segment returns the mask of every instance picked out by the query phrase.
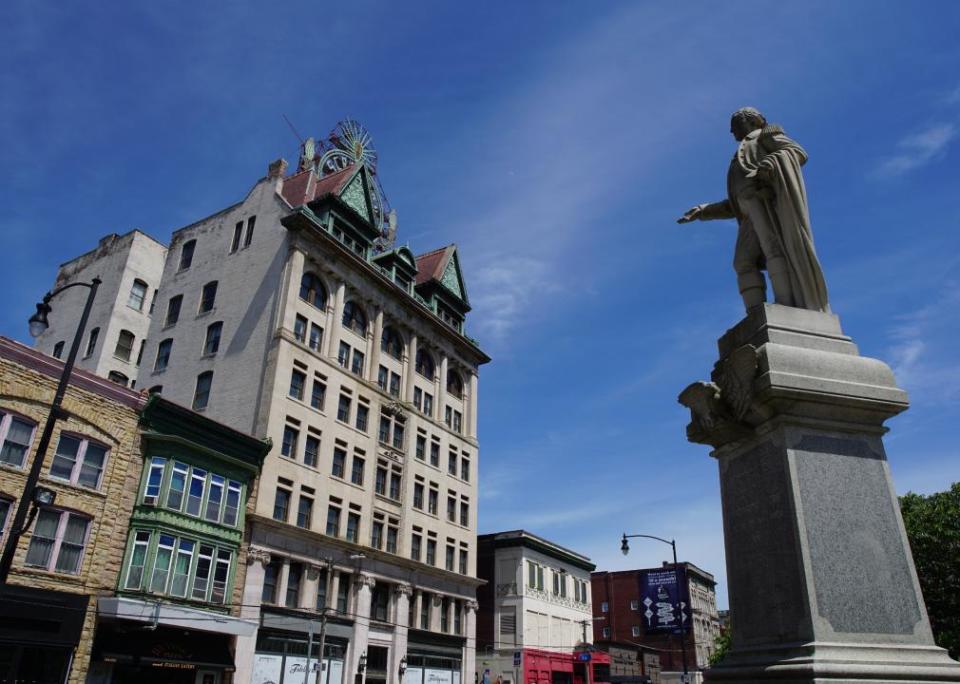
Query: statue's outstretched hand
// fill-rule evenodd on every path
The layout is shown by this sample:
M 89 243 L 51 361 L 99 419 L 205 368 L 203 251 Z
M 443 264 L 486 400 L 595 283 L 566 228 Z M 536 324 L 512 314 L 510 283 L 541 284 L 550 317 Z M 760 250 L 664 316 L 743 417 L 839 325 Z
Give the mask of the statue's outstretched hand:
M 704 205 L 697 205 L 688 210 L 684 215 L 677 219 L 677 223 L 681 224 L 691 222 L 700 218 Z

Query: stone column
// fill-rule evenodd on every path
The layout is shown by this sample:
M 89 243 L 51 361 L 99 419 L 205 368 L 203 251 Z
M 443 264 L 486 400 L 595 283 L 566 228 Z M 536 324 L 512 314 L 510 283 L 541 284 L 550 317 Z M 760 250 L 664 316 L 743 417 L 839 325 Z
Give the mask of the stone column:
M 960 665 L 934 645 L 881 438 L 885 431 L 884 421 L 908 408 L 907 397 L 884 362 L 860 356 L 856 346 L 843 334 L 836 315 L 765 303 L 750 310 L 746 318 L 719 339 L 720 356 L 709 383 L 692 383 L 679 397 L 692 410 L 687 439 L 712 446 L 719 465 L 732 626 L 731 654 L 704 674 L 708 682 L 770 682 L 811 683 L 960 681 Z
M 372 344 L 369 345 L 369 354 L 368 352 L 369 366 L 366 377 L 369 381 L 375 384 L 377 383 L 379 366 L 381 354 L 381 343 L 383 331 L 384 313 L 380 307 L 375 309 L 375 314 L 373 328 L 373 337 Z
M 473 681 L 473 677 L 476 672 L 476 613 L 479 607 L 477 601 L 473 600 L 464 601 L 465 613 L 465 626 L 464 635 L 466 639 L 463 656 L 463 671 L 461 677 L 461 682 L 468 684 Z
M 411 333 L 408 346 L 408 356 L 404 376 L 403 400 L 411 403 L 413 399 L 414 379 L 416 374 L 415 368 L 416 364 L 416 356 L 418 348 L 418 338 L 415 333 Z
M 395 625 L 393 645 L 391 652 L 388 676 L 388 683 L 395 680 L 399 682 L 398 676 L 401 660 L 406 657 L 408 644 L 409 616 L 409 603 L 412 592 L 411 586 L 406 584 L 399 584 L 395 586 L 394 617 L 393 621 Z
M 303 578 L 303 582 L 301 587 L 300 608 L 307 610 L 316 610 L 316 601 L 318 596 L 319 582 L 319 577 L 322 567 L 312 564 L 306 567 Z
M 336 358 L 338 353 L 340 337 L 341 324 L 345 302 L 345 298 L 346 286 L 344 282 L 340 282 L 337 286 L 335 293 L 333 308 L 327 312 L 325 336 L 326 340 L 324 347 L 324 355 L 330 358 Z
M 373 577 L 365 573 L 356 573 L 353 589 L 355 595 L 354 608 L 354 626 L 353 637 L 350 641 L 348 658 L 345 664 L 344 684 L 354 681 L 360 659 L 367 651 L 371 605 L 371 592 L 376 583 Z
M 445 418 L 447 397 L 446 382 L 449 365 L 449 360 L 447 354 L 442 354 L 439 371 L 439 383 L 436 388 L 437 406 L 437 410 L 436 419 L 443 421 Z
M 259 622 L 265 570 L 271 559 L 270 553 L 263 549 L 252 547 L 247 552 L 246 560 L 247 566 L 242 596 L 242 605 L 240 609 L 240 618 L 254 622 Z M 236 670 L 234 676 L 234 682 L 248 682 L 252 681 L 255 648 L 256 644 L 256 635 L 246 637 L 236 636 L 234 657 Z
M 468 417 L 465 417 L 469 424 L 467 429 L 467 433 L 470 437 L 477 438 L 478 434 L 477 414 L 478 400 L 478 376 L 475 370 L 469 373 L 469 393 L 467 399 L 469 403 L 467 410 Z
M 276 605 L 286 607 L 286 595 L 288 586 L 290 562 L 290 558 L 284 558 L 282 564 L 277 584 L 277 590 Z
M 421 630 L 420 617 L 422 609 L 423 595 L 423 591 L 420 589 L 416 589 L 414 593 L 414 613 L 413 624 L 409 626 Z
M 293 249 L 287 262 L 287 287 L 279 308 L 281 319 L 277 324 L 288 331 L 293 332 L 296 314 L 295 306 L 289 306 L 289 302 L 296 302 L 299 295 L 300 282 L 305 270 L 305 262 L 304 253 L 298 249 Z
M 330 590 L 327 599 L 327 606 L 336 612 L 337 604 L 337 597 L 339 593 L 339 588 L 341 577 L 341 571 L 331 568 L 332 576 L 330 583 Z
M 457 599 L 449 596 L 446 610 L 447 616 L 448 634 L 456 634 L 455 625 L 455 606 Z
M 442 601 L 443 597 L 439 594 L 436 593 L 432 594 L 430 610 L 430 631 L 440 632 L 442 623 L 441 612 L 443 608 Z

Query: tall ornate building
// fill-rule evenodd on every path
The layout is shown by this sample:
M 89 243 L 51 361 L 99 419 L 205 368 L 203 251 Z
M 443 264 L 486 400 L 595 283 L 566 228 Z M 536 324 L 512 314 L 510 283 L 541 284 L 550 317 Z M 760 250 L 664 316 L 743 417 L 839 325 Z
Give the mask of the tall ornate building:
M 377 178 L 376 156 L 367 133 L 355 122 L 345 121 L 322 143 L 305 142 L 296 171 L 288 175 L 286 161 L 276 160 L 240 201 L 175 232 L 163 260 L 156 302 L 149 307 L 146 351 L 138 359 L 137 385 L 273 444 L 246 516 L 247 572 L 240 602 L 242 616 L 258 625 L 257 634 L 236 641 L 237 682 L 278 682 L 310 668 L 321 656 L 318 643 L 323 632 L 324 684 L 351 682 L 360 672 L 368 682 L 458 682 L 473 677 L 476 574 L 478 368 L 490 360 L 463 331 L 470 306 L 456 247 L 451 245 L 417 256 L 406 246 L 396 246 L 396 214 L 390 211 Z

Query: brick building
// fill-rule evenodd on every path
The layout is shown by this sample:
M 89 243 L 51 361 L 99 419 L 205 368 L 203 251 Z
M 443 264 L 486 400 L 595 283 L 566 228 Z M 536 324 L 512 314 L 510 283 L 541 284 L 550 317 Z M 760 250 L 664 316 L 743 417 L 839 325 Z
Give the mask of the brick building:
M 90 373 L 76 369 L 62 405 L 67 415 L 56 423 L 38 485 L 56 492 L 54 504 L 39 510 L 19 541 L 0 607 L 0 681 L 30 681 L 82 683 L 87 677 L 95 624 L 97 595 L 113 592 L 124 554 L 128 521 L 133 506 L 142 464 L 138 419 L 145 397 Z M 0 337 L 0 526 L 5 540 L 24 487 L 63 367 L 61 362 L 6 338 Z
M 680 636 L 672 630 L 656 629 L 653 614 L 657 608 L 645 604 L 646 597 L 643 593 L 644 579 L 650 573 L 673 575 L 673 565 L 665 562 L 662 567 L 614 572 L 594 572 L 591 577 L 593 599 L 594 633 L 596 639 L 638 643 L 658 650 L 665 680 L 667 672 L 682 672 L 682 654 Z M 684 562 L 679 564 L 681 571 L 681 600 L 684 605 L 686 646 L 689 669 L 693 671 L 707 667 L 719 630 L 715 591 L 716 584 L 713 575 L 690 563 Z

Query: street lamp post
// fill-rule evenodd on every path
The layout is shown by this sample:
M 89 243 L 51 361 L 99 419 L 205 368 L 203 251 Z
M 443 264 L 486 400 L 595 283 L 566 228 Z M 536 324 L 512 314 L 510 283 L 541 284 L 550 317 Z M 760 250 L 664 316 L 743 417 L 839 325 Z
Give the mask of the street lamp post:
M 89 288 L 89 292 L 71 348 L 64 366 L 24 489 L 18 505 L 0 561 L 0 584 L 6 584 L 20 537 L 25 530 L 29 510 L 32 503 L 35 507 L 52 503 L 50 496 L 37 496 L 38 489 L 37 485 L 56 420 L 67 416 L 61 407 L 95 296 L 101 280 L 95 277 L 90 283 L 79 282 L 66 285 L 47 293 L 42 302 L 37 304 L 37 311 L 29 320 L 30 334 L 35 337 L 43 333 L 48 327 L 47 315 L 52 311 L 49 301 L 56 295 L 70 288 L 80 286 Z
M 677 588 L 676 608 L 680 627 L 682 660 L 684 677 L 684 684 L 689 684 L 688 665 L 686 647 L 686 639 L 685 622 L 681 602 L 682 591 L 681 588 L 681 581 L 677 559 L 675 540 L 667 540 L 656 536 L 640 534 L 634 534 L 628 535 L 623 532 L 621 543 L 621 551 L 625 556 L 630 552 L 628 538 L 644 538 L 656 540 L 671 546 L 673 553 L 673 565 Z

